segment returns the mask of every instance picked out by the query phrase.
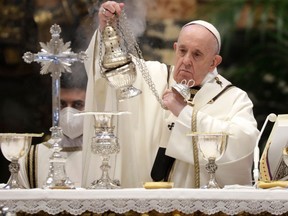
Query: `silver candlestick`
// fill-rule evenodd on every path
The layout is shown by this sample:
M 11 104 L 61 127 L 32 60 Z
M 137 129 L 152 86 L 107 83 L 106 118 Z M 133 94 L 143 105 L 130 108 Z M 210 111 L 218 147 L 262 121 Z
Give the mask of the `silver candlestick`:
M 34 54 L 30 52 L 26 52 L 23 57 L 23 58 L 26 63 L 30 63 L 34 61 L 40 63 L 42 67 L 40 73 L 40 74 L 44 74 L 51 73 L 52 81 L 52 126 L 50 129 L 51 133 L 51 137 L 48 141 L 52 149 L 52 153 L 50 157 L 49 173 L 46 181 L 43 186 L 43 188 L 68 188 L 74 188 L 74 184 L 71 182 L 66 174 L 65 167 L 66 160 L 62 156 L 60 152 L 61 151 L 61 147 L 59 143 L 62 138 L 62 130 L 59 126 L 60 100 L 60 77 L 62 73 L 67 72 L 71 72 L 70 68 L 71 64 L 77 61 L 83 62 L 87 57 L 85 53 L 81 52 L 77 54 L 71 51 L 70 46 L 70 42 L 64 43 L 60 37 L 61 29 L 59 25 L 55 24 L 50 27 L 50 32 L 52 36 L 51 40 L 47 44 L 40 42 L 42 48 L 40 53 Z

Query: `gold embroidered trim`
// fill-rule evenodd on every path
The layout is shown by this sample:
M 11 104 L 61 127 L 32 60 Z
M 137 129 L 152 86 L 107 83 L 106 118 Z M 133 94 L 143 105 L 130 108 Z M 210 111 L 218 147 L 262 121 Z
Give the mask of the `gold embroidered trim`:
M 195 94 L 196 96 L 196 93 L 200 90 L 196 89 L 190 89 L 190 94 L 193 95 L 193 98 Z
M 32 179 L 33 177 L 32 173 L 33 171 L 33 167 L 32 167 L 33 165 L 32 160 L 33 154 L 33 150 L 35 146 L 33 145 L 32 144 L 28 153 L 27 158 L 25 162 L 25 165 L 27 172 L 29 185 L 32 189 L 33 185 Z
M 61 151 L 64 152 L 70 152 L 81 151 L 82 149 L 81 145 L 80 147 L 63 147 Z
M 217 76 L 215 78 L 217 84 L 219 84 L 222 88 L 222 84 L 223 84 Z
M 231 84 L 229 85 L 228 85 L 220 92 L 207 103 L 210 104 L 211 104 L 215 102 L 218 97 L 219 97 L 228 90 L 232 87 L 234 86 Z
M 95 37 L 94 49 L 93 52 L 94 50 L 93 55 L 93 79 L 95 77 L 96 73 L 95 67 L 96 63 L 96 56 L 95 58 L 96 55 L 98 42 L 97 44 L 98 32 L 97 30 Z
M 198 153 L 197 138 L 196 136 L 192 136 L 193 153 L 194 161 L 194 184 L 195 188 L 199 188 L 200 186 L 200 175 L 199 158 Z M 191 128 L 192 132 L 197 132 L 197 110 L 193 110 L 191 124 Z
M 37 146 L 33 145 L 31 145 L 28 156 L 26 162 L 27 171 L 29 186 L 30 184 L 30 188 L 34 188 L 38 187 L 37 180 L 38 163 L 37 156 L 38 151 Z
M 82 146 L 74 146 L 72 147 L 62 147 L 61 152 L 69 152 L 80 151 L 82 150 Z M 51 148 L 52 148 L 51 144 L 50 144 L 46 142 L 44 143 L 43 143 L 46 147 L 50 149 Z

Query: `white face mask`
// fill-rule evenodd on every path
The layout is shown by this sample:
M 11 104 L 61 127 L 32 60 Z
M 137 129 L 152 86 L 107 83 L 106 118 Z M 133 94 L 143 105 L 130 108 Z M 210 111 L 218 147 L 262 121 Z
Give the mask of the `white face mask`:
M 59 121 L 60 126 L 62 129 L 64 134 L 69 137 L 69 138 L 74 139 L 82 135 L 83 133 L 83 123 L 84 117 L 82 116 L 75 116 L 73 115 L 80 112 L 80 111 L 76 109 L 69 107 L 64 107 L 60 112 L 60 123 Z

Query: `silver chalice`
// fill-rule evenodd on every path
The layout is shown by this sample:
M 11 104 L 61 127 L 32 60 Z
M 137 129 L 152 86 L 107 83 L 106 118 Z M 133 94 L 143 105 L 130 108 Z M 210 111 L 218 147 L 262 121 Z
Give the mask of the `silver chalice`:
M 209 179 L 208 183 L 204 186 L 201 187 L 207 189 L 213 188 L 217 189 L 221 188 L 218 184 L 216 180 L 215 174 L 218 167 L 216 163 L 216 161 L 217 161 L 222 157 L 226 150 L 228 138 L 228 134 L 220 132 L 217 132 L 213 133 L 193 133 L 188 135 L 195 136 L 196 136 L 197 140 L 198 151 L 203 158 L 204 160 L 208 162 L 205 167 L 207 171 L 209 174 Z
M 120 145 L 119 144 L 118 139 L 113 132 L 115 127 L 113 124 L 113 117 L 119 115 L 125 114 L 129 114 L 129 112 L 85 112 L 81 113 L 75 114 L 75 116 L 84 115 L 94 115 L 95 121 L 94 128 L 95 132 L 91 142 L 91 151 L 95 154 L 99 155 L 102 159 L 102 163 L 100 167 L 102 174 L 100 178 L 92 182 L 88 189 L 115 189 L 120 188 L 120 181 L 116 179 L 111 179 L 109 175 L 110 166 L 109 163 L 111 155 L 119 153 L 120 149 Z
M 18 173 L 20 169 L 20 166 L 18 162 L 20 158 L 25 156 L 29 150 L 29 149 L 31 145 L 32 137 L 40 137 L 44 134 L 32 134 L 12 133 L 0 133 L 0 138 L 1 150 L 5 158 L 11 162 L 9 166 L 9 170 L 11 174 L 10 178 L 7 183 L 3 188 L 6 189 L 25 189 L 25 187 L 19 182 Z

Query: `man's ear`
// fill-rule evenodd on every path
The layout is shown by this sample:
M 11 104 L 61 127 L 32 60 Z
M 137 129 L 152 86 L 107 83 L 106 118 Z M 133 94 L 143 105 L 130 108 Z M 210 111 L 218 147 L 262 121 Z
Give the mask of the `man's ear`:
M 174 51 L 176 51 L 177 47 L 177 42 L 174 42 L 173 47 Z
M 215 55 L 215 56 L 210 67 L 211 71 L 213 71 L 215 67 L 217 67 L 222 61 L 222 57 L 219 55 Z
M 222 57 L 219 55 L 215 55 L 215 56 L 210 66 L 209 71 L 210 72 L 212 72 L 222 61 Z
M 214 65 L 215 63 L 214 67 L 217 67 L 222 61 L 222 56 L 218 55 L 216 55 L 214 61 Z

